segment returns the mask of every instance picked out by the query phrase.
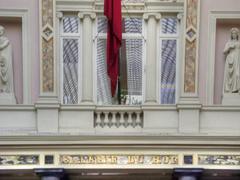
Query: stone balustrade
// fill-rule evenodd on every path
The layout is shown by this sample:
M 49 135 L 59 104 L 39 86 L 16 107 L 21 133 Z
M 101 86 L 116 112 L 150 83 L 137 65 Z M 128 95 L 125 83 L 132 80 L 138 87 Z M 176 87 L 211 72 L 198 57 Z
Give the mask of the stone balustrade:
M 143 128 L 143 114 L 142 110 L 138 107 L 128 107 L 120 106 L 117 107 L 102 107 L 96 108 L 96 110 L 94 113 L 94 127 L 97 128 L 123 128 L 121 127 L 128 128 Z

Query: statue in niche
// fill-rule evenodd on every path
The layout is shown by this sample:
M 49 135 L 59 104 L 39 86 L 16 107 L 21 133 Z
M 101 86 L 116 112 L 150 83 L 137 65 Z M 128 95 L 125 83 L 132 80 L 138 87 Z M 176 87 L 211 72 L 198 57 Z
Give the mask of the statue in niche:
M 12 50 L 11 45 L 7 37 L 4 36 L 5 32 L 5 28 L 4 27 L 0 25 L 0 101 L 1 101 L 7 104 L 10 103 L 16 103 L 16 100 L 14 94 L 13 77 L 12 58 Z M 3 100 L 4 98 L 4 102 Z
M 239 33 L 239 29 L 237 28 L 232 28 L 230 32 L 230 40 L 226 43 L 224 51 L 225 56 L 226 54 L 226 59 L 224 73 L 224 93 L 240 93 L 240 48 Z

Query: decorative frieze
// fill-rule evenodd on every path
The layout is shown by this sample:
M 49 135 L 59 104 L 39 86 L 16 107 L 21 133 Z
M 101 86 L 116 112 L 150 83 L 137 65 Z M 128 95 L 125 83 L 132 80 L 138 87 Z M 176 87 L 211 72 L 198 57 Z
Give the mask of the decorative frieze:
M 63 165 L 81 165 L 85 164 L 98 165 L 176 165 L 179 163 L 178 159 L 178 155 L 114 155 L 108 154 L 110 155 L 60 155 L 60 164 Z
M 0 155 L 0 166 L 5 166 L 22 165 L 39 165 L 39 156 L 37 155 Z
M 224 165 L 239 166 L 240 164 L 240 155 L 198 155 L 198 165 L 217 165 L 226 166 Z
M 221 167 L 225 168 L 228 167 L 233 167 L 240 166 L 240 154 L 221 154 L 217 155 L 196 153 L 187 155 L 181 153 L 169 154 L 152 154 L 114 154 L 111 153 L 107 154 L 73 154 L 69 152 L 69 154 L 64 154 L 58 153 L 54 155 L 44 154 L 39 155 L 33 154 L 25 155 L 27 154 L 10 154 L 0 155 L 0 168 L 6 168 L 12 166 L 17 166 L 23 165 L 25 169 L 26 167 L 32 168 L 33 164 L 36 167 L 42 167 L 45 165 L 54 165 L 57 169 L 59 166 L 63 167 L 67 167 L 70 165 L 75 165 L 80 167 L 82 165 L 108 165 L 127 166 L 131 166 L 140 165 L 148 167 L 148 165 L 158 167 L 163 165 L 167 165 L 177 167 L 182 167 L 182 165 L 186 166 L 191 167 L 197 166 L 202 168 L 210 166 Z M 41 158 L 44 161 L 40 161 Z
M 53 0 L 41 0 L 40 7 L 42 18 L 40 18 L 41 29 L 41 92 L 44 93 L 54 92 L 54 41 L 54 5 L 55 1 Z
M 197 89 L 196 88 L 197 81 L 196 83 L 197 69 L 197 56 L 198 36 L 198 16 L 199 4 L 199 0 L 187 0 L 185 1 L 186 5 L 186 16 L 185 39 L 185 60 L 184 81 L 184 92 L 187 93 L 196 93 Z

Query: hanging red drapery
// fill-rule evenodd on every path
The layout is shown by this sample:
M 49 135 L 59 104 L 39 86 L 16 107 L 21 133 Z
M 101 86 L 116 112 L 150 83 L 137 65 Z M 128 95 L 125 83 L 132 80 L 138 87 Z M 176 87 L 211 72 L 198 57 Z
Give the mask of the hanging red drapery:
M 109 77 L 111 81 L 111 90 L 112 98 L 115 94 L 117 85 L 118 78 L 119 64 L 119 50 L 121 46 L 122 36 L 122 27 L 121 4 L 121 0 L 105 0 L 104 3 L 104 15 L 107 17 L 108 21 L 107 43 L 107 72 Z

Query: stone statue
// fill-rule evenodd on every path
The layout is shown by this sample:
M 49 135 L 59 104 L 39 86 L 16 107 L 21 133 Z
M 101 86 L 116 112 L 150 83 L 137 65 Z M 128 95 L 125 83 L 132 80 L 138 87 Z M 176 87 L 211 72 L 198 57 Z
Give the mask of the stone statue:
M 4 27 L 0 25 L 0 105 L 1 103 L 10 104 L 17 102 L 16 101 L 14 94 L 13 76 L 12 59 L 12 50 L 11 45 L 7 37 L 4 36 L 5 30 L 5 28 Z
M 226 43 L 224 51 L 225 56 L 226 54 L 226 59 L 224 73 L 224 93 L 240 93 L 240 48 L 239 33 L 239 29 L 237 28 L 232 28 L 230 32 L 231 32 L 230 40 Z

